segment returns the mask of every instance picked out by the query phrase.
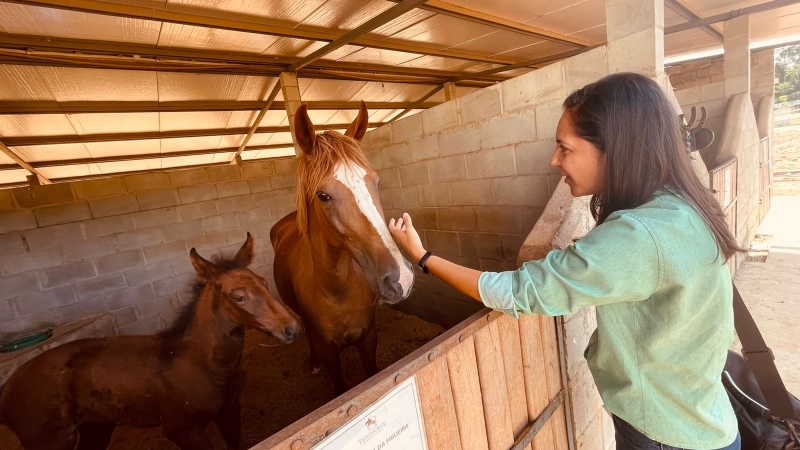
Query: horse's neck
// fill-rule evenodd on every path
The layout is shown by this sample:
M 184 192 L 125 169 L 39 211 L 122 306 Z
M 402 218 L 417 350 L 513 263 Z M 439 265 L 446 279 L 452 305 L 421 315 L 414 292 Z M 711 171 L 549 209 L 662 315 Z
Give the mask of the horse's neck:
M 313 229 L 306 235 L 309 242 L 310 257 L 313 263 L 314 275 L 318 288 L 330 291 L 332 293 L 339 292 L 345 290 L 353 279 L 353 272 L 357 271 L 357 265 L 343 247 L 337 247 L 326 240 L 322 233 L 315 233 Z
M 240 324 L 227 317 L 221 312 L 221 308 L 213 308 L 213 294 L 209 289 L 205 289 L 198 300 L 194 317 L 182 340 L 188 353 L 193 355 L 211 367 L 216 367 L 222 370 L 226 370 L 238 367 L 243 348 L 244 334 L 244 327 Z

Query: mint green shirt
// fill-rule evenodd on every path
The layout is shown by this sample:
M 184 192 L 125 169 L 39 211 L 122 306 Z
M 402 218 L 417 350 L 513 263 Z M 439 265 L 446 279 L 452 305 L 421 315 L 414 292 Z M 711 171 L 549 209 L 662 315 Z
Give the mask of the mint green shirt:
M 594 333 L 584 354 L 606 408 L 651 439 L 670 446 L 692 449 L 717 449 L 732 444 L 737 434 L 737 421 L 721 381 L 721 375 L 733 337 L 732 291 L 730 273 L 711 233 L 697 212 L 679 197 L 661 190 L 647 203 L 637 208 L 614 213 L 573 246 L 551 252 L 542 260 L 527 262 L 517 271 L 482 274 L 479 280 L 479 293 L 485 305 L 517 317 L 519 313 L 554 316 L 568 314 L 581 307 L 596 306 L 598 328 Z

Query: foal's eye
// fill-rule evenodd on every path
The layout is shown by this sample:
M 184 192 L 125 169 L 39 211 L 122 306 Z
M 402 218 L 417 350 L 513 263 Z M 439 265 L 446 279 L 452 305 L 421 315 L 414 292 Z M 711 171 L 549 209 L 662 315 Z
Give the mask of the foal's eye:
M 328 195 L 324 193 L 321 192 L 317 194 L 317 196 L 321 201 L 326 202 L 331 200 L 331 197 Z
M 246 301 L 246 298 L 243 296 L 237 296 L 236 295 L 235 300 L 238 303 L 242 303 Z

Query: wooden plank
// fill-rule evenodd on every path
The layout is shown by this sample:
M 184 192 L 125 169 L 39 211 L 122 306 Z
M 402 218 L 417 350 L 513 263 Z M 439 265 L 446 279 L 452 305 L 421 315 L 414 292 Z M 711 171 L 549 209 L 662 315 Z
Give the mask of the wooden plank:
M 564 405 L 562 404 L 554 413 L 550 421 L 552 424 L 554 439 L 553 449 L 567 450 L 569 447 L 567 432 L 566 414 Z
M 519 318 L 520 337 L 526 400 L 528 412 L 528 420 L 533 421 L 543 412 L 549 401 L 546 375 L 544 371 L 545 361 L 542 346 L 540 318 L 536 315 L 524 315 Z M 532 443 L 532 450 L 548 450 L 553 448 L 553 432 L 540 431 L 535 437 Z
M 562 388 L 562 382 L 560 370 L 560 359 L 555 328 L 557 323 L 553 317 L 539 316 L 540 322 L 540 331 L 545 361 L 544 370 L 547 383 L 548 396 L 550 400 L 557 395 Z M 550 420 L 547 427 L 554 438 L 552 449 L 559 450 L 565 450 L 569 447 L 563 447 L 559 445 L 563 443 L 559 439 L 560 431 L 554 421 Z
M 513 444 L 514 440 L 508 394 L 503 364 L 501 345 L 497 323 L 493 322 L 480 330 L 475 334 L 475 350 L 482 394 L 489 450 L 506 450 Z
M 427 440 L 428 448 L 432 449 L 461 450 L 461 444 L 450 379 L 448 374 L 447 359 L 440 357 L 419 371 L 416 377 Z
M 483 405 L 474 344 L 474 338 L 470 336 L 465 338 L 462 343 L 451 350 L 446 355 L 461 444 L 462 450 L 485 450 L 488 446 L 486 427 L 483 412 Z
M 523 374 L 519 322 L 506 314 L 497 319 L 507 386 L 513 433 L 515 440 L 523 433 L 529 423 L 529 417 L 526 399 L 525 383 Z

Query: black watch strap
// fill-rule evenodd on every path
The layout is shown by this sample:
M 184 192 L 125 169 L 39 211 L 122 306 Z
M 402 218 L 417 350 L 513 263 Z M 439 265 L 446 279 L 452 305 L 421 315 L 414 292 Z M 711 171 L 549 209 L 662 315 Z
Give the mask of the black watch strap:
M 430 257 L 434 255 L 434 253 L 429 251 L 427 251 L 425 255 L 420 259 L 418 263 L 418 267 L 422 270 L 424 274 L 429 274 L 429 271 L 426 265 L 427 261 Z

